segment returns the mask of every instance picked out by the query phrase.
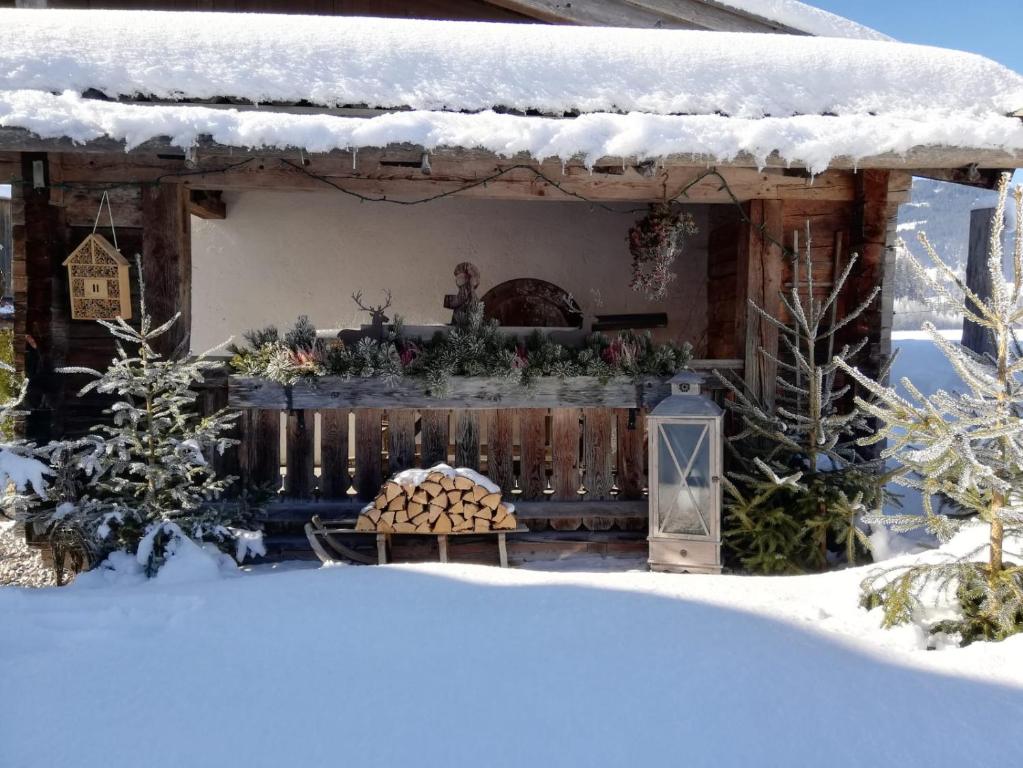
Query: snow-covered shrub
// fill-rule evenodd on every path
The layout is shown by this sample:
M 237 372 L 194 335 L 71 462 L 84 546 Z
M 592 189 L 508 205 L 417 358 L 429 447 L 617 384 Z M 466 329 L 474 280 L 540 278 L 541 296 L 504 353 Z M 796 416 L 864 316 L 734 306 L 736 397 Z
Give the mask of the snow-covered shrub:
M 866 338 L 835 351 L 836 333 L 856 319 L 875 300 L 876 291 L 845 317 L 838 319 L 835 304 L 858 259 L 855 253 L 824 300 L 814 297 L 810 242 L 807 236 L 803 259 L 809 284 L 803 297 L 795 279 L 789 294 L 780 296 L 789 321 L 788 325 L 750 301 L 762 321 L 778 329 L 780 348 L 778 356 L 760 347 L 761 359 L 778 367 L 776 402 L 762 402 L 751 393 L 740 391 L 728 378 L 714 372 L 735 398 L 725 403 L 743 429 L 728 440 L 729 470 L 724 478 L 725 510 L 723 537 L 727 557 L 747 571 L 770 574 L 820 571 L 838 559 L 852 564 L 869 554 L 868 539 L 859 524 L 863 511 L 880 504 L 884 483 L 877 461 L 867 460 L 856 448 L 856 437 L 868 428 L 863 410 L 843 403 L 850 387 L 837 385 L 838 361 L 853 361 L 866 346 Z M 793 267 L 799 272 L 798 255 Z
M 10 437 L 0 441 L 0 516 L 13 520 L 24 521 L 33 507 L 42 499 L 46 499 L 48 477 L 52 472 L 45 462 L 40 460 L 35 445 L 18 438 Z M 4 396 L 0 401 L 0 424 L 8 425 L 12 423 L 24 398 L 28 382 L 23 380 L 14 396 Z M 13 368 L 5 362 L 0 362 L 0 373 L 13 379 L 15 373 Z
M 944 540 L 950 539 L 964 521 L 934 512 L 931 496 L 939 493 L 988 527 L 987 541 L 963 555 L 949 555 L 944 562 L 908 565 L 874 572 L 863 584 L 863 604 L 883 608 L 885 626 L 924 619 L 922 596 L 930 592 L 955 606 L 960 617 L 935 624 L 930 630 L 958 634 L 964 644 L 977 639 L 1000 639 L 1023 630 L 1023 569 L 1021 553 L 1006 551 L 1005 542 L 1023 529 L 1023 354 L 1015 330 L 1023 321 L 1023 237 L 1017 229 L 1013 259 L 1013 283 L 1006 285 L 1002 277 L 1002 232 L 1010 178 L 1003 176 L 989 244 L 988 267 L 992 277 L 992 295 L 984 300 L 974 294 L 921 233 L 919 240 L 937 271 L 931 273 L 910 252 L 906 254 L 918 277 L 947 303 L 956 303 L 965 316 L 991 333 L 995 353 L 982 356 L 942 337 L 929 323 L 924 326 L 961 378 L 962 392 L 938 391 L 927 397 L 906 378 L 901 381 L 909 397 L 903 398 L 894 389 L 877 384 L 843 362 L 839 362 L 876 398 L 872 403 L 859 399 L 860 406 L 883 425 L 876 434 L 861 441 L 866 444 L 889 441 L 882 455 L 893 459 L 907 470 L 897 481 L 921 491 L 925 515 L 878 516 L 875 521 L 903 530 L 924 526 Z M 936 275 L 957 285 L 965 298 L 953 294 Z M 1023 210 L 1023 188 L 1015 189 L 1016 212 Z
M 162 359 L 151 343 L 174 326 L 178 316 L 155 328 L 143 302 L 138 330 L 121 319 L 100 322 L 115 339 L 117 354 L 106 372 L 76 367 L 62 372 L 86 375 L 93 379 L 82 388 L 80 395 L 95 391 L 115 398 L 106 412 L 111 422 L 96 426 L 89 435 L 78 440 L 53 443 L 47 449 L 56 476 L 54 494 L 58 503 L 46 523 L 77 526 L 95 551 L 93 561 L 119 548 L 138 553 L 148 574 L 157 572 L 164 560 L 167 545 L 178 532 L 197 541 L 211 541 L 234 553 L 240 530 L 252 529 L 252 516 L 244 504 L 217 504 L 217 500 L 236 478 L 218 475 L 209 461 L 237 441 L 226 436 L 239 414 L 223 409 L 206 417 L 198 414 L 196 385 L 202 383 L 206 372 L 221 365 L 203 355 L 193 359 Z

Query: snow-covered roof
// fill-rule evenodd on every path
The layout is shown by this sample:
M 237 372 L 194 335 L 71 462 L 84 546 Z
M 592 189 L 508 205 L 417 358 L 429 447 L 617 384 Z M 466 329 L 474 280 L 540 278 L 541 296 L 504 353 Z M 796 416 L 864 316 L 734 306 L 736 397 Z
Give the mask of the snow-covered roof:
M 797 0 L 706 0 L 708 5 L 718 5 L 738 10 L 815 36 L 880 40 L 891 40 L 882 33 L 843 17 Z
M 111 136 L 132 147 L 161 135 L 186 148 L 205 135 L 226 146 L 301 148 L 314 152 L 411 142 L 429 148 L 448 146 L 482 148 L 501 154 L 528 152 L 537 157 L 705 155 L 724 161 L 743 153 L 760 161 L 775 152 L 787 161 L 820 170 L 836 156 L 859 158 L 926 145 L 1023 151 L 1023 121 L 1007 115 L 1023 106 L 1023 77 L 975 54 L 891 42 L 778 35 L 355 18 L 191 13 L 5 10 L 0 15 L 7 42 L 0 50 L 0 126 L 25 128 L 45 138 L 67 137 L 80 142 Z M 321 114 L 249 108 L 223 109 L 193 103 L 217 100 L 322 107 Z M 325 113 L 328 109 L 353 106 L 395 111 L 370 117 Z

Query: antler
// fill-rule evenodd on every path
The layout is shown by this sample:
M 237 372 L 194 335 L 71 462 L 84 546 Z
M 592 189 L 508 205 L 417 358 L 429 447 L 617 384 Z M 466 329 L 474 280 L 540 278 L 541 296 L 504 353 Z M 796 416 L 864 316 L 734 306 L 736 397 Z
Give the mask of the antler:
M 392 294 L 389 288 L 386 292 L 386 301 L 384 304 L 375 306 L 368 306 L 362 303 L 362 291 L 352 293 L 352 298 L 359 308 L 370 313 L 374 316 L 382 315 L 385 310 L 392 304 Z

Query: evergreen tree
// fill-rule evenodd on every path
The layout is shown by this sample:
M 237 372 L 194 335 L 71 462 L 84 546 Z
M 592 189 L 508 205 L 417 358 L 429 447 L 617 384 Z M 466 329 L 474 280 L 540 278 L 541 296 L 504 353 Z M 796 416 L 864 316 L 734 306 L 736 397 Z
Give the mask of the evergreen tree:
M 837 318 L 837 300 L 858 259 L 854 253 L 825 300 L 815 299 L 809 236 L 802 257 L 807 276 L 805 297 L 799 293 L 800 255 L 794 257 L 792 289 L 780 299 L 789 324 L 749 302 L 761 320 L 779 332 L 779 355 L 760 347 L 761 360 L 778 367 L 776 402 L 763 402 L 751 393 L 742 392 L 721 374 L 715 374 L 735 396 L 726 406 L 738 417 L 743 429 L 727 441 L 731 468 L 725 479 L 725 550 L 747 570 L 762 573 L 796 573 L 827 568 L 831 552 L 854 564 L 867 551 L 867 539 L 857 523 L 863 510 L 878 503 L 882 492 L 877 461 L 867 461 L 855 447 L 856 436 L 868 428 L 863 409 L 844 407 L 850 387 L 838 385 L 838 362 L 854 360 L 866 346 L 866 339 L 840 348 L 835 355 L 836 335 L 867 309 L 877 296 L 876 290 L 844 318 Z
M 942 337 L 929 323 L 923 326 L 962 379 L 963 392 L 942 391 L 926 396 L 906 378 L 901 381 L 909 397 L 901 397 L 894 389 L 877 384 L 846 363 L 838 361 L 876 400 L 859 399 L 860 406 L 884 425 L 865 444 L 889 441 L 882 455 L 893 459 L 906 470 L 898 481 L 922 493 L 925 516 L 879 516 L 875 520 L 901 530 L 924 526 L 945 541 L 962 525 L 962 519 L 935 513 L 930 496 L 940 493 L 988 527 L 988 542 L 962 558 L 949 556 L 946 562 L 906 566 L 874 572 L 863 584 L 864 605 L 883 608 L 886 627 L 920 618 L 922 596 L 929 587 L 935 588 L 939 600 L 952 597 L 962 617 L 937 623 L 931 630 L 959 634 L 965 644 L 977 639 L 1000 639 L 1023 629 L 1023 567 L 1006 560 L 1006 534 L 1018 534 L 1023 524 L 1023 497 L 1019 490 L 1023 475 L 1023 354 L 1014 331 L 1023 319 L 1023 235 L 1017 226 L 1011 284 L 1006 285 L 1002 270 L 1004 217 L 1009 185 L 1007 173 L 1002 179 L 989 247 L 988 262 L 992 287 L 990 299 L 976 296 L 922 235 L 918 238 L 940 278 L 933 276 L 906 248 L 906 256 L 916 276 L 947 302 L 956 305 L 965 317 L 989 331 L 994 342 L 994 354 L 981 356 Z M 1023 212 L 1023 189 L 1015 189 L 1016 217 Z M 952 282 L 962 293 L 962 297 L 951 293 L 945 281 Z
M 17 437 L 0 438 L 0 516 L 13 520 L 24 521 L 39 499 L 45 499 L 47 494 L 48 476 L 53 474 L 48 466 L 38 459 L 38 452 L 35 445 Z M 27 380 L 23 380 L 14 395 L 4 397 L 0 403 L 0 424 L 9 427 L 20 414 L 19 410 L 27 390 Z M 0 373 L 13 383 L 16 374 L 14 368 L 6 363 L 0 361 Z
M 122 319 L 100 322 L 116 340 L 116 357 L 106 371 L 70 367 L 61 371 L 88 375 L 92 380 L 81 389 L 80 395 L 95 391 L 116 398 L 107 411 L 112 423 L 96 426 L 91 434 L 77 441 L 52 444 L 47 450 L 58 473 L 60 504 L 50 521 L 75 522 L 99 552 L 121 547 L 135 552 L 146 538 L 146 568 L 151 574 L 160 567 L 166 543 L 179 530 L 193 539 L 229 544 L 238 536 L 237 526 L 249 524 L 244 512 L 213 503 L 236 478 L 230 476 L 218 477 L 209 460 L 237 441 L 226 436 L 238 414 L 223 410 L 201 417 L 196 406 L 198 395 L 193 386 L 203 382 L 206 372 L 221 366 L 204 355 L 194 359 L 164 360 L 151 344 L 177 322 L 179 314 L 155 328 L 145 305 L 140 263 L 141 324 L 137 330 Z M 85 474 L 82 488 L 78 473 Z

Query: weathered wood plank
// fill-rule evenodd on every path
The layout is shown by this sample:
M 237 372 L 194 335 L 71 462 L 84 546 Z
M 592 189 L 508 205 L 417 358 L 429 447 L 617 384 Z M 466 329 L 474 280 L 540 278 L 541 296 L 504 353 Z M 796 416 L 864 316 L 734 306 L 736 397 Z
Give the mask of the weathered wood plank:
M 348 472 L 349 437 L 349 415 L 347 410 L 336 409 L 321 411 L 321 466 L 320 489 L 322 498 L 329 500 L 346 498 L 350 480 Z
M 514 486 L 514 437 L 515 411 L 507 409 L 495 409 L 485 411 L 487 422 L 487 476 L 499 485 L 505 494 L 509 494 Z
M 389 473 L 393 475 L 398 472 L 415 467 L 415 411 L 411 409 L 389 409 L 387 413 L 388 429 L 388 455 Z
M 990 299 L 992 288 L 991 272 L 988 268 L 988 258 L 994 208 L 971 210 L 970 223 L 968 257 L 966 272 L 966 283 L 975 295 L 982 299 Z M 993 335 L 983 327 L 965 318 L 963 320 L 962 345 L 978 354 L 996 354 Z M 980 314 L 972 301 L 967 300 L 967 307 L 976 314 Z
M 473 410 L 463 409 L 455 412 L 455 433 L 454 437 L 455 449 L 455 462 L 457 467 L 466 467 L 478 470 L 480 463 L 480 412 Z
M 583 409 L 583 465 L 584 469 L 583 484 L 587 490 L 586 499 L 591 500 L 608 500 L 612 498 L 610 493 L 613 483 L 614 454 L 612 439 L 612 409 L 590 409 Z
M 321 377 L 301 380 L 290 387 L 262 379 L 232 376 L 229 383 L 229 400 L 233 407 L 253 407 L 265 409 L 394 408 L 450 408 L 463 409 L 577 407 L 652 407 L 671 392 L 666 380 L 651 378 L 636 379 L 620 377 L 603 382 L 598 377 L 543 378 L 527 387 L 504 378 L 468 377 L 451 377 L 444 395 L 435 396 L 418 381 L 405 380 L 390 388 L 374 378 L 345 380 L 334 377 Z
M 143 227 L 141 188 L 136 186 L 118 186 L 103 190 L 72 185 L 64 193 L 64 210 L 68 226 L 93 227 L 96 222 L 103 191 L 107 192 L 113 217 L 114 225 L 117 229 Z M 99 223 L 103 227 L 109 226 L 109 213 L 104 203 Z M 130 258 L 131 254 L 125 254 Z
M 284 485 L 285 495 L 299 499 L 311 498 L 315 486 L 314 463 L 314 410 L 296 410 L 287 413 L 286 450 L 286 471 Z
M 547 411 L 542 409 L 522 409 L 517 411 L 520 434 L 520 465 L 519 482 L 522 500 L 542 500 L 546 484 Z
M 580 483 L 579 468 L 579 456 L 581 428 L 580 424 L 581 410 L 576 408 L 554 408 L 552 412 L 551 441 L 552 471 L 551 481 L 555 500 L 578 500 L 578 491 Z
M 255 488 L 268 486 L 275 492 L 280 486 L 280 412 L 249 409 L 244 411 L 240 421 L 241 442 L 239 456 L 243 481 L 248 487 Z
M 450 411 L 445 409 L 431 409 L 420 411 L 421 449 L 421 459 L 423 467 L 430 467 L 438 463 L 448 463 Z
M 619 498 L 630 500 L 642 499 L 646 475 L 645 465 L 646 441 L 646 415 L 644 411 L 636 409 L 620 409 L 615 411 L 617 420 L 616 429 L 616 481 L 619 491 Z
M 227 393 L 226 386 L 212 386 L 202 388 L 197 400 L 200 413 L 204 416 L 210 416 L 227 407 Z M 240 471 L 239 463 L 240 459 L 239 454 L 240 445 L 235 445 L 226 449 L 223 454 L 213 451 L 211 456 L 206 457 L 220 476 L 227 475 L 238 476 Z M 229 434 L 231 438 L 240 439 L 241 434 L 240 414 L 239 419 L 235 421 Z M 235 492 L 238 488 L 230 488 L 229 493 Z
M 383 480 L 381 458 L 382 444 L 381 421 L 384 412 L 380 409 L 367 408 L 356 411 L 355 418 L 355 487 L 358 493 L 358 498 L 364 501 L 369 501 L 377 494 Z
M 190 218 L 187 212 L 185 191 L 178 185 L 145 186 L 142 191 L 142 209 L 143 231 L 142 264 L 145 280 L 147 310 L 156 324 L 164 323 L 177 313 L 181 316 L 171 329 L 153 341 L 154 347 L 164 356 L 181 355 L 189 353 L 191 322 L 191 249 Z

